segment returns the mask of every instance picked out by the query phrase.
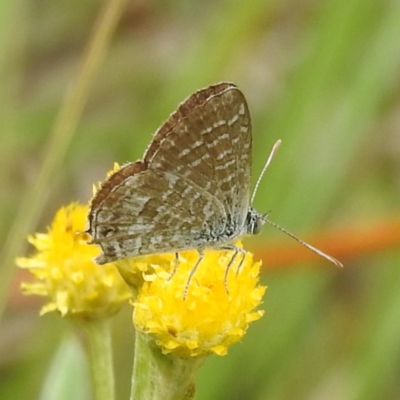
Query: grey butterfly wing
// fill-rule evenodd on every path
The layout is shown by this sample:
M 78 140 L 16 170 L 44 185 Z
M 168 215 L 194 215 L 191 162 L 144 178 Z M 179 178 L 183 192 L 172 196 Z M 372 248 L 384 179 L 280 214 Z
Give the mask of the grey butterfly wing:
M 210 194 L 200 188 L 182 180 L 178 180 L 166 172 L 148 170 L 143 162 L 139 161 L 123 167 L 107 180 L 92 201 L 89 217 L 90 226 L 89 231 L 93 239 L 93 243 L 100 245 L 104 253 L 96 258 L 96 262 L 102 264 L 125 258 L 149 254 L 178 251 L 200 247 L 204 244 L 205 239 L 201 232 L 204 232 L 203 221 L 209 219 L 213 215 L 219 216 L 224 213 L 220 204 L 210 201 Z
M 234 84 L 224 82 L 217 85 L 198 91 L 185 101 L 161 128 L 157 131 L 151 144 L 145 155 L 144 159 L 148 162 L 149 168 L 155 170 L 168 171 L 181 179 L 193 182 L 206 191 L 213 194 L 216 200 L 221 202 L 225 211 L 225 219 L 232 220 L 233 225 L 239 227 L 243 225 L 249 207 L 250 193 L 252 138 L 251 122 L 248 107 L 243 94 Z
M 240 228 L 244 223 L 249 205 L 251 160 L 251 122 L 246 102 L 243 95 L 233 84 L 223 83 L 198 91 L 188 98 L 156 133 L 142 161 L 126 165 L 110 177 L 102 186 L 92 201 L 89 217 L 89 230 L 94 242 L 101 246 L 103 253 L 96 262 L 103 263 L 134 256 L 163 252 L 181 251 L 187 249 L 218 245 L 241 234 Z

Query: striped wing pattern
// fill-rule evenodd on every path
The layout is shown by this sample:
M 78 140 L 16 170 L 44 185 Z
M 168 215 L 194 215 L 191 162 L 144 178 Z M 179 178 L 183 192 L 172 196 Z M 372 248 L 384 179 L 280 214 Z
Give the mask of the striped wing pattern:
M 125 165 L 105 182 L 92 201 L 89 217 L 90 226 L 89 230 L 94 242 L 101 246 L 103 253 L 96 261 L 103 263 L 134 256 L 198 248 L 219 247 L 242 235 L 249 205 L 251 166 L 251 143 L 252 139 L 250 115 L 244 96 L 232 83 L 220 83 L 197 92 L 188 98 L 156 133 L 142 160 Z

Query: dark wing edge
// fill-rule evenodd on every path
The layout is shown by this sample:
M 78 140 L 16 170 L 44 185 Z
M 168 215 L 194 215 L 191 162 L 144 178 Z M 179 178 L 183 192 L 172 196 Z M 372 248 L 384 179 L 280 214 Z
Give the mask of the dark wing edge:
M 154 155 L 159 149 L 162 142 L 174 129 L 178 125 L 180 121 L 188 117 L 188 115 L 196 109 L 203 106 L 210 98 L 217 96 L 226 91 L 237 87 L 236 85 L 230 82 L 221 82 L 216 84 L 215 84 L 197 91 L 182 102 L 178 107 L 176 111 L 174 111 L 155 133 L 151 142 L 144 155 L 144 160 L 148 161 L 152 159 Z
M 104 181 L 90 202 L 90 207 L 88 216 L 89 226 L 87 233 L 89 233 L 92 238 L 92 243 L 96 243 L 96 236 L 95 223 L 97 214 L 100 210 L 102 205 L 109 195 L 121 185 L 125 180 L 131 176 L 145 171 L 147 167 L 145 162 L 140 160 L 135 162 L 124 165 L 118 170 L 116 171 Z

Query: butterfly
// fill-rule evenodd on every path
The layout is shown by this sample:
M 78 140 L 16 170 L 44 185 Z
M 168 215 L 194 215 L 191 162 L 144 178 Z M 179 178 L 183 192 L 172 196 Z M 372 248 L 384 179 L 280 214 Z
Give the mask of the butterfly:
M 252 139 L 252 130 L 249 109 L 244 95 L 233 83 L 222 82 L 197 91 L 180 104 L 177 109 L 155 133 L 142 159 L 124 165 L 104 182 L 91 201 L 88 232 L 92 238 L 92 243 L 100 245 L 102 252 L 95 261 L 102 264 L 126 258 L 161 253 L 175 253 L 195 248 L 199 253 L 199 258 L 193 270 L 191 276 L 203 258 L 205 249 L 218 249 L 235 250 L 227 267 L 227 271 L 239 253 L 245 254 L 244 250 L 233 244 L 240 237 L 259 233 L 268 216 L 255 210 L 252 205 L 259 182 L 280 143 L 276 143 L 256 185 L 256 189 L 251 197 Z M 338 261 L 294 237 L 302 244 L 338 265 Z M 290 235 L 295 236 L 278 226 L 277 227 Z

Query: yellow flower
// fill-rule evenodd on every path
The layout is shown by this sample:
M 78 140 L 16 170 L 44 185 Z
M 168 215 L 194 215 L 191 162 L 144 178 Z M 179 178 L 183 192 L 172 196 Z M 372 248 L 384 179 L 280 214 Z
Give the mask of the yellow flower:
M 131 292 L 113 264 L 99 266 L 92 261 L 100 252 L 99 247 L 87 244 L 88 236 L 84 233 L 88 211 L 88 207 L 74 203 L 60 209 L 47 233 L 37 233 L 28 238 L 29 242 L 36 248 L 36 253 L 30 257 L 16 259 L 17 266 L 29 269 L 36 279 L 33 283 L 22 283 L 22 288 L 26 294 L 33 294 L 48 297 L 49 301 L 42 307 L 41 314 L 53 311 L 59 311 L 62 316 L 77 316 L 85 318 L 97 318 L 106 316 L 116 313 L 120 308 L 131 296 Z
M 253 263 L 253 255 L 248 252 L 237 276 L 237 268 L 243 256 L 239 253 L 231 269 L 227 278 L 228 293 L 225 287 L 225 275 L 226 267 L 233 255 L 234 251 L 225 251 L 207 250 L 203 259 L 189 284 L 187 296 L 184 300 L 184 294 L 189 274 L 198 258 L 198 251 L 186 251 L 179 254 L 180 260 L 175 274 L 171 277 L 174 264 L 174 254 L 143 257 L 151 268 L 145 274 L 145 281 L 134 304 L 135 308 L 133 318 L 136 329 L 151 336 L 161 348 L 164 354 L 171 353 L 179 357 L 193 357 L 211 354 L 223 355 L 227 354 L 228 347 L 242 338 L 248 329 L 249 323 L 262 317 L 263 311 L 256 309 L 261 303 L 266 287 L 258 286 L 260 262 Z

